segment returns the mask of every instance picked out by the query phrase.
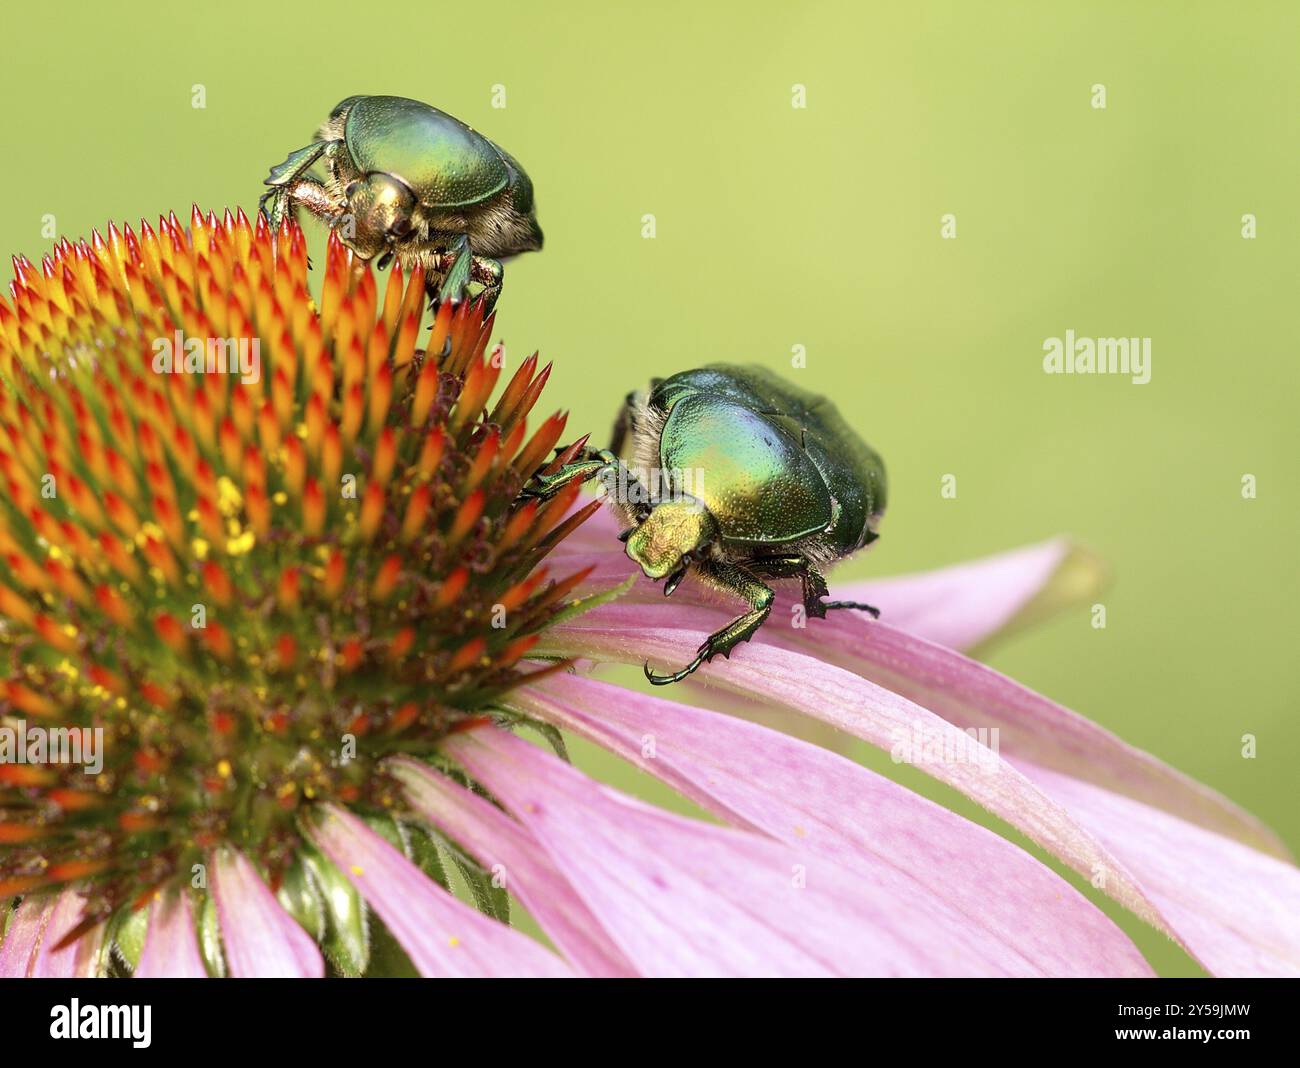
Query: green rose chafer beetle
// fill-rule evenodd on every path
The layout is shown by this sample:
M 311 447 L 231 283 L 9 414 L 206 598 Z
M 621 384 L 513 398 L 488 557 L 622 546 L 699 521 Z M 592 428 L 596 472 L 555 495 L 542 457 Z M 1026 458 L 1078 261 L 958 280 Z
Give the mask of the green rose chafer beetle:
M 592 452 L 551 474 L 538 473 L 524 489 L 525 494 L 547 498 L 572 481 L 601 476 L 611 501 L 629 526 L 621 536 L 628 554 L 651 580 L 666 579 L 664 594 L 670 596 L 688 572 L 715 590 L 744 599 L 749 609 L 726 627 L 710 635 L 687 666 L 666 676 L 645 672 L 655 685 L 680 681 L 716 655 L 728 656 L 737 644 L 750 639 L 770 614 L 774 593 L 764 579 L 799 579 L 806 615 L 822 619 L 829 608 L 857 608 L 878 616 L 876 608 L 855 602 L 822 600 L 829 594 L 822 569 L 872 542 L 885 507 L 886 479 L 882 458 L 853 431 L 828 399 L 791 385 L 763 367 L 717 364 L 653 381 L 648 394 L 630 394 L 616 423 L 611 448 Z M 630 459 L 621 457 L 630 440 Z
M 431 291 L 442 299 L 458 298 L 469 281 L 481 284 L 490 303 L 498 296 L 504 274 L 500 259 L 542 248 L 543 235 L 537 221 L 531 180 L 515 159 L 497 145 L 452 116 L 419 101 L 391 96 L 352 96 L 337 104 L 311 144 L 295 151 L 271 171 L 264 184 L 271 187 L 259 203 L 274 226 L 298 205 L 331 224 L 347 246 L 366 261 L 380 255 L 381 268 L 394 255 L 405 270 L 422 263 Z M 308 172 L 322 159 L 330 173 L 323 183 Z

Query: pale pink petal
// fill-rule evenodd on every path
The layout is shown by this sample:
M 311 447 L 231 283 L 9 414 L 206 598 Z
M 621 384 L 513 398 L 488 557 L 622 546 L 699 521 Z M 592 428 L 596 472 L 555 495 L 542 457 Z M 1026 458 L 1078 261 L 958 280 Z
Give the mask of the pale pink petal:
M 537 942 L 465 904 L 432 882 L 423 872 L 384 839 L 347 812 L 331 804 L 310 831 L 314 841 L 365 898 L 405 950 L 420 973 L 431 977 L 560 976 L 571 974 L 563 961 Z
M 24 978 L 31 974 L 33 963 L 57 904 L 58 895 L 30 895 L 22 900 L 10 921 L 10 926 L 0 946 L 0 978 Z
M 1300 976 L 1300 871 L 1296 867 L 1136 801 L 1021 760 L 1015 762 L 1022 771 L 1067 804 L 1072 814 L 1120 857 L 1209 971 L 1222 976 Z
M 841 612 L 801 629 L 768 624 L 755 644 L 776 644 L 829 660 L 915 701 L 957 725 L 998 728 L 1001 751 L 1020 769 L 1055 768 L 1056 782 L 1028 775 L 1054 797 L 1066 798 L 1061 786 L 1067 779 L 1076 785 L 1065 806 L 1075 805 L 1091 785 L 1118 804 L 1137 802 L 1137 814 L 1152 809 L 1176 819 L 1190 837 L 1211 846 L 1223 835 L 1285 862 L 1277 868 L 1264 864 L 1277 878 L 1255 884 L 1257 891 L 1278 906 L 1296 872 L 1286 848 L 1272 831 L 1228 800 L 1085 719 L 1026 688 L 925 638 L 960 644 L 982 641 L 982 631 L 1033 616 L 1043 605 L 1045 582 L 1067 601 L 1095 585 L 1099 573 L 1094 560 L 1071 572 L 1072 555 L 1060 560 L 1060 543 L 1048 543 L 955 568 L 836 589 L 836 596 L 874 602 L 886 611 L 886 622 L 874 623 L 858 613 Z M 1270 927 L 1263 947 L 1235 922 L 1228 896 L 1200 902 L 1201 917 L 1177 909 L 1162 884 L 1152 883 L 1149 890 L 1169 924 L 1176 913 L 1178 935 L 1208 966 L 1247 971 L 1258 950 L 1259 970 L 1270 971 L 1264 961 L 1295 961 L 1300 934 L 1295 923 Z M 674 597 L 677 610 L 656 599 L 654 585 L 638 581 L 624 599 L 645 603 L 636 613 L 648 628 L 684 622 L 682 602 L 703 601 L 687 581 Z M 628 572 L 607 540 L 615 521 L 597 515 L 584 525 L 599 564 L 590 582 L 610 585 Z M 1105 843 L 1136 870 L 1143 851 L 1125 847 L 1123 820 L 1111 824 Z M 710 607 L 691 618 L 701 636 L 729 618 L 726 608 Z M 1229 851 L 1238 863 L 1231 877 L 1251 881 L 1256 856 Z M 773 621 L 790 619 L 788 594 L 774 608 Z M 977 619 L 981 598 L 992 616 L 987 629 Z M 1097 831 L 1087 809 L 1078 814 L 1078 824 Z M 718 678 L 709 667 L 694 678 Z M 742 660 L 759 652 L 742 650 L 735 655 Z M 1140 820 L 1132 827 L 1141 840 Z M 1175 886 L 1186 876 L 1172 875 Z
M 965 732 L 932 712 L 862 677 L 801 652 L 755 641 L 734 651 L 730 659 L 717 658 L 696 674 L 701 681 L 751 695 L 821 719 L 890 753 L 900 738 L 926 737 L 965 751 L 970 742 Z M 1100 863 L 1117 874 L 1108 887 L 1112 895 L 1145 919 L 1160 927 L 1157 911 L 1118 862 L 1058 804 L 996 754 L 989 752 L 983 766 L 972 761 L 923 764 L 920 769 L 955 787 L 1084 874 Z M 716 614 L 686 605 L 674 605 L 668 614 L 658 606 L 611 603 L 547 631 L 545 651 L 639 664 L 648 657 L 654 666 L 675 666 L 688 661 L 699 643 L 716 622 Z
M 756 655 L 755 646 L 776 644 L 809 653 L 847 668 L 962 726 L 998 727 L 1003 750 L 1067 772 L 1163 809 L 1286 860 L 1290 853 L 1269 828 L 1219 794 L 1126 743 L 1098 725 L 983 665 L 896 624 L 892 616 L 875 622 L 860 612 L 838 611 L 800 627 L 790 626 L 790 594 L 783 590 L 769 620 L 749 647 L 742 646 L 732 655 L 741 659 Z M 918 590 L 948 588 L 958 605 L 953 614 L 960 617 L 982 597 L 988 598 L 1001 627 L 1008 604 L 1023 602 L 1036 583 L 1069 558 L 1069 542 L 1054 541 L 926 575 L 882 580 Z M 571 622 L 577 628 L 605 629 L 602 620 L 633 616 L 644 627 L 667 629 L 675 625 L 694 630 L 701 638 L 734 617 L 732 606 L 721 605 L 688 580 L 666 601 L 659 586 L 641 578 L 618 602 L 602 606 Z M 583 525 L 603 547 L 596 555 L 597 570 L 587 583 L 608 585 L 627 578 L 630 562 L 603 539 L 617 527 L 614 520 L 600 512 Z M 927 629 L 940 614 L 936 605 L 924 605 L 918 617 L 900 598 L 894 607 L 902 619 L 915 618 Z M 969 638 L 976 635 L 977 623 L 956 621 Z M 705 683 L 720 660 L 692 678 Z M 963 575 L 978 584 L 970 590 L 960 588 Z M 633 664 L 646 658 L 629 655 L 621 658 Z
M 818 850 L 846 867 L 869 864 L 902 899 L 943 901 L 962 916 L 963 923 L 985 938 L 989 956 L 1003 957 L 1007 971 L 1059 975 L 1150 975 L 1150 968 L 1128 938 L 1092 904 L 1057 875 L 1007 840 L 832 752 L 748 722 L 572 675 L 553 675 L 513 694 L 511 703 L 537 717 L 584 736 L 660 778 L 724 820 Z
M 1103 570 L 1097 560 L 1063 537 L 970 561 L 920 573 L 834 585 L 831 598 L 864 602 L 877 606 L 888 624 L 954 649 L 970 649 L 1009 627 L 1026 622 L 1024 615 L 1045 616 L 1061 604 L 1075 602 L 1100 588 Z M 1037 603 L 1040 611 L 1029 613 L 1025 610 Z M 1051 591 L 1052 604 L 1042 603 Z
M 207 973 L 200 950 L 188 896 L 183 890 L 155 896 L 150 906 L 150 914 L 143 947 L 134 975 L 138 977 L 183 978 L 205 978 Z
M 896 728 L 940 738 L 945 727 L 999 728 L 1001 755 L 1069 773 L 1266 852 L 1286 854 L 1273 834 L 1230 802 L 1067 710 L 962 655 L 881 623 L 843 618 L 810 622 L 808 629 L 770 628 L 755 642 L 736 651 L 730 661 L 716 660 L 695 677 L 815 716 L 887 750 Z M 1103 889 L 1144 919 L 1177 938 L 1196 957 L 1198 930 L 1184 931 L 1165 915 L 1123 860 L 1068 810 L 1070 806 L 1001 758 L 996 775 L 980 774 L 968 764 L 924 764 L 921 769 L 952 785 L 1020 829 L 1090 880 L 1097 870 L 1108 873 Z M 656 664 L 669 665 L 685 661 L 704 634 L 716 627 L 721 613 L 684 605 L 614 605 L 601 607 L 548 633 L 546 650 L 636 663 L 648 656 Z M 1284 937 L 1269 950 L 1283 960 L 1299 957 L 1300 922 L 1278 933 Z M 1219 916 L 1223 938 L 1233 937 L 1229 916 Z M 855 665 L 860 677 L 823 660 Z M 905 697 L 925 702 L 942 720 Z M 817 655 L 798 651 L 804 644 Z
M 1102 727 L 975 660 L 881 622 L 843 616 L 826 622 L 814 636 L 809 630 L 775 632 L 769 637 L 812 651 L 917 702 L 953 722 L 999 728 L 1002 753 L 1054 768 L 1154 806 L 1283 859 L 1291 859 L 1285 846 L 1268 827 L 1223 796 L 1124 741 Z
M 31 975 L 40 978 L 75 978 L 96 976 L 101 961 L 105 926 L 101 923 L 69 945 L 56 949 L 57 944 L 81 922 L 85 903 L 80 894 L 73 890 L 67 889 L 60 893 L 31 967 Z
M 291 977 L 317 978 L 324 975 L 324 961 L 312 938 L 281 906 L 249 860 L 238 851 L 227 849 L 218 853 L 210 865 L 212 884 L 229 973 L 236 978 Z
M 568 764 L 507 732 L 488 727 L 452 737 L 444 746 L 532 832 L 614 941 L 644 975 L 856 975 L 1005 974 L 1007 959 L 991 960 L 960 915 L 940 901 L 899 898 L 889 880 L 864 867 L 845 869 L 816 850 L 744 831 L 702 823 L 645 805 L 591 780 Z
M 516 896 L 569 961 L 588 975 L 602 977 L 635 975 L 635 968 L 613 944 L 583 902 L 523 826 L 483 799 L 415 760 L 402 759 L 391 762 L 389 769 L 406 787 L 407 796 L 415 811 L 474 855 L 489 870 L 502 872 L 506 888 Z

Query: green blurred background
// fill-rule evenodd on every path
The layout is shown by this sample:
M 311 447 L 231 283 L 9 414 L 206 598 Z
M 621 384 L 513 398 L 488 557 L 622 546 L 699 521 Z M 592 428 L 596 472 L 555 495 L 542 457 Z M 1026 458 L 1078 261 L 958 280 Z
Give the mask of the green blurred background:
M 996 650 L 991 662 L 1234 798 L 1300 846 L 1295 757 L 1300 752 L 1296 460 L 1300 453 L 1296 327 L 1300 9 L 1295 3 L 1229 3 L 739 4 L 490 3 L 483 6 L 323 0 L 293 8 L 263 2 L 9 5 L 0 39 L 7 165 L 0 174 L 0 250 L 42 255 L 47 213 L 61 235 L 199 205 L 254 207 L 266 169 L 305 142 L 338 99 L 357 93 L 409 95 L 435 104 L 484 131 L 522 161 L 536 184 L 547 249 L 509 264 L 498 329 L 513 363 L 535 348 L 558 363 L 547 397 L 574 412 L 569 427 L 603 436 L 621 396 L 651 376 L 718 359 L 761 362 L 788 373 L 793 345 L 806 348 L 802 385 L 831 394 L 889 462 L 891 506 L 878 547 L 840 572 L 850 578 L 937 566 L 1070 531 L 1113 565 L 1106 630 L 1093 630 L 1086 605 Z M 1152 337 L 1152 382 L 1044 375 L 1042 342 L 1069 329 L 1080 335 Z M 1196 975 L 1195 966 L 1161 936 L 1117 916 L 1162 971 Z M 643 778 L 584 747 L 579 761 L 659 799 Z M 940 497 L 943 475 L 957 475 L 957 499 Z M 1258 498 L 1242 499 L 1242 475 L 1257 476 Z M 957 239 L 941 239 L 943 214 L 956 215 Z M 1241 758 L 1244 733 L 1258 736 L 1257 758 Z M 1243 214 L 1257 216 L 1257 238 L 1242 239 Z M 1106 109 L 1093 108 L 1093 85 L 1105 85 Z M 792 107 L 793 86 L 806 86 L 806 108 Z M 656 237 L 642 238 L 644 215 L 655 215 Z M 952 802 L 920 775 L 904 779 Z

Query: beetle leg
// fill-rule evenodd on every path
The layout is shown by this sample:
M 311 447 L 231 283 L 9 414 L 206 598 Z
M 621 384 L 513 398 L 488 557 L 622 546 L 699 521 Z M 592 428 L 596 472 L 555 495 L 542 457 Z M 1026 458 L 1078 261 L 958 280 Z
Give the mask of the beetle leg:
M 456 236 L 448 246 L 446 253 L 450 260 L 449 266 L 444 268 L 446 272 L 442 279 L 437 298 L 440 302 L 462 299 L 465 287 L 471 282 L 472 264 L 472 256 L 467 236 L 463 234 Z
M 552 475 L 535 474 L 521 490 L 521 495 L 547 501 L 567 486 L 575 482 L 584 482 L 597 475 L 609 466 L 605 461 L 598 459 L 571 462 Z
M 305 178 L 306 174 L 324 154 L 332 150 L 338 142 L 316 141 L 309 145 L 289 153 L 285 161 L 273 167 L 263 183 L 271 188 L 259 198 L 259 210 L 266 214 L 273 229 L 278 227 L 280 222 L 292 209 L 295 202 L 301 202 L 316 215 L 333 214 L 335 209 L 325 212 L 317 209 L 311 201 L 315 194 L 305 189 L 300 196 L 296 187 L 306 184 L 317 187 L 323 196 L 324 191 L 319 182 Z M 265 206 L 268 199 L 272 205 L 268 212 Z
M 500 293 L 503 279 L 504 269 L 499 261 L 491 258 L 474 255 L 471 259 L 471 280 L 480 283 L 484 288 L 481 296 L 485 303 L 485 314 L 490 314 Z
M 869 604 L 860 602 L 836 600 L 838 601 L 828 601 L 820 603 L 823 609 L 854 609 L 864 611 L 868 613 L 874 618 L 880 618 L 880 609 Z
M 802 584 L 803 602 L 807 616 L 814 618 L 824 618 L 828 609 L 855 609 L 865 611 L 878 619 L 880 610 L 868 604 L 850 601 L 823 601 L 829 592 L 825 579 L 817 568 L 803 556 L 791 556 L 764 558 L 752 562 L 752 566 L 763 574 L 776 578 L 799 578 Z
M 300 205 L 316 216 L 332 224 L 345 210 L 346 205 L 342 200 L 331 196 L 323 184 L 312 178 L 307 177 L 298 179 L 269 191 L 259 200 L 259 207 L 267 216 L 269 225 L 276 230 L 284 217 L 291 216 L 294 208 Z M 266 210 L 265 203 L 270 199 L 270 210 Z
M 635 432 L 633 416 L 635 409 L 636 395 L 634 391 L 627 394 L 624 404 L 614 424 L 609 451 L 618 456 L 622 455 L 628 434 Z
M 653 685 L 664 685 L 680 681 L 717 655 L 728 657 L 736 645 L 750 639 L 768 617 L 774 598 L 773 590 L 741 566 L 719 560 L 706 560 L 696 566 L 695 574 L 703 583 L 722 593 L 739 597 L 748 603 L 750 609 L 722 629 L 710 635 L 700 647 L 695 658 L 685 667 L 669 675 L 657 675 L 651 672 L 647 663 L 643 669 L 647 678 Z
M 521 491 L 521 496 L 532 497 L 547 500 L 572 483 L 585 481 L 621 466 L 619 460 L 607 450 L 587 450 L 584 459 L 569 463 L 551 475 L 542 474 L 543 467 L 527 482 Z
M 490 313 L 495 304 L 503 282 L 504 268 L 498 260 L 473 254 L 466 234 L 448 235 L 434 233 L 430 239 L 441 244 L 445 238 L 445 249 L 424 252 L 421 258 L 426 270 L 426 287 L 429 297 L 436 302 L 462 299 L 466 288 L 471 282 L 483 286 L 481 297 L 486 301 L 486 312 Z

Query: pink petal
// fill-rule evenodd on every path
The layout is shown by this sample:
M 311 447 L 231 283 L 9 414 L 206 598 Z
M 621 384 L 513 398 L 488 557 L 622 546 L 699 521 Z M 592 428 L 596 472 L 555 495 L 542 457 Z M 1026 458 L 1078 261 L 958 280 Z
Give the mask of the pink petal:
M 451 738 L 444 747 L 516 815 L 533 834 L 625 955 L 646 975 L 983 974 L 1002 971 L 982 949 L 959 913 L 933 901 L 899 900 L 890 881 L 861 866 L 848 871 L 806 845 L 792 846 L 757 834 L 701 823 L 645 805 L 591 780 L 566 763 L 498 728 L 483 728 Z
M 56 945 L 81 922 L 85 901 L 75 890 L 67 889 L 60 893 L 31 966 L 31 975 L 41 978 L 61 978 L 92 977 L 98 974 L 105 927 L 102 923 L 69 945 L 55 949 Z
M 0 948 L 0 978 L 24 978 L 31 974 L 32 966 L 58 901 L 58 895 L 28 895 L 18 906 Z
M 143 947 L 134 975 L 138 977 L 182 978 L 205 978 L 207 973 L 200 950 L 188 896 L 183 890 L 156 895 L 150 906 L 150 914 Z
M 843 614 L 837 619 L 810 622 L 808 630 L 767 627 L 757 641 L 735 652 L 731 660 L 715 660 L 697 678 L 813 715 L 887 750 L 894 729 L 917 730 L 936 738 L 957 725 L 999 729 L 1002 757 L 1065 769 L 1078 777 L 1265 852 L 1286 854 L 1273 834 L 1227 800 L 1071 712 L 972 660 L 878 622 L 868 622 Z M 1069 806 L 1003 758 L 995 775 L 976 773 L 969 764 L 925 764 L 921 769 L 954 786 L 1021 830 L 1089 879 L 1095 871 L 1106 871 L 1105 891 L 1147 921 L 1176 937 L 1195 956 L 1199 956 L 1204 929 L 1178 929 L 1115 851 L 1108 848 Z M 646 656 L 663 665 L 683 662 L 723 615 L 688 605 L 606 605 L 547 633 L 547 651 L 639 663 Z M 1269 950 L 1284 961 L 1300 957 L 1300 923 L 1276 932 Z M 1216 923 L 1220 938 L 1237 938 L 1231 916 L 1220 912 L 1206 921 Z M 822 661 L 821 656 L 852 665 L 874 682 Z M 953 723 L 946 723 L 902 695 L 921 701 Z M 818 656 L 795 651 L 805 643 L 817 648 Z M 1207 957 L 1222 951 L 1206 945 Z
M 846 867 L 867 865 L 887 880 L 900 899 L 944 902 L 984 941 L 984 950 L 1008 972 L 1055 975 L 1150 975 L 1150 968 L 1126 936 L 1092 904 L 1057 875 L 1005 839 L 834 753 L 754 724 L 582 677 L 555 675 L 516 692 L 511 702 L 533 715 L 584 736 L 660 778 L 723 819 L 820 852 Z M 645 757 L 648 740 L 653 742 L 653 756 Z
M 281 906 L 249 860 L 239 851 L 228 849 L 218 853 L 210 865 L 212 884 L 229 972 L 233 977 L 293 977 L 318 978 L 324 975 L 324 962 L 313 940 Z
M 1172 816 L 1188 841 L 1201 841 L 1209 858 L 1220 857 L 1223 836 L 1260 851 L 1271 879 L 1257 880 L 1256 853 L 1232 850 L 1216 862 L 1233 864 L 1224 885 L 1249 884 L 1273 906 L 1259 909 L 1273 915 L 1288 897 L 1296 870 L 1286 848 L 1271 830 L 1223 797 L 1064 708 L 977 663 L 923 640 L 928 637 L 960 646 L 983 640 L 988 632 L 1025 619 L 1043 608 L 1044 582 L 1080 596 L 1097 581 L 1097 567 L 1085 560 L 1072 572 L 1073 555 L 1060 559 L 1063 543 L 1051 542 L 932 573 L 837 588 L 836 596 L 876 603 L 887 610 L 887 624 L 874 624 L 855 613 L 838 613 L 803 630 L 766 628 L 758 641 L 813 652 L 906 696 L 955 723 L 999 728 L 1002 753 L 1054 797 L 1067 798 L 1071 809 L 1088 793 L 1096 804 L 1135 805 L 1132 822 L 1114 820 L 1103 834 L 1088 807 L 1075 814 L 1080 825 L 1095 830 L 1116 855 L 1147 874 L 1141 884 L 1189 947 L 1208 966 L 1234 974 L 1273 970 L 1268 962 L 1297 960 L 1297 923 L 1265 926 L 1263 935 L 1242 929 L 1228 894 L 1197 897 L 1200 914 L 1193 917 L 1167 890 L 1192 880 L 1198 858 L 1188 855 L 1188 872 L 1165 872 L 1165 882 L 1151 882 L 1155 874 L 1140 862 L 1151 853 L 1141 847 L 1142 828 Z M 594 515 L 582 528 L 600 562 L 590 583 L 617 581 L 625 566 L 607 541 L 614 520 Z M 625 599 L 647 601 L 643 622 L 668 624 L 673 611 L 654 599 L 654 585 L 639 581 Z M 712 630 L 727 617 L 723 609 L 696 618 L 699 631 Z M 1053 782 L 1035 772 L 1045 764 L 1059 769 Z M 687 582 L 673 600 L 694 597 Z M 789 599 L 774 608 L 773 619 L 781 619 Z M 1166 862 L 1185 859 L 1166 850 L 1159 856 Z M 981 603 L 991 616 L 986 624 L 979 620 Z M 1283 860 L 1279 867 L 1268 863 L 1270 856 Z
M 422 975 L 439 977 L 562 976 L 571 974 L 561 960 L 535 941 L 463 903 L 435 884 L 398 850 L 347 812 L 331 804 L 310 831 L 312 839 L 350 881 L 384 921 Z
M 1288 850 L 1268 827 L 1218 793 L 1129 744 L 1098 725 L 977 661 L 888 625 L 845 615 L 827 622 L 814 637 L 808 630 L 771 635 L 784 643 L 789 638 L 927 707 L 950 721 L 999 728 L 1002 752 L 1057 768 L 1190 821 L 1286 860 Z
M 407 796 L 416 812 L 473 854 L 489 870 L 503 869 L 507 888 L 520 900 L 567 959 L 589 975 L 605 977 L 634 975 L 636 970 L 611 941 L 580 898 L 525 829 L 487 801 L 416 761 L 401 759 L 389 764 L 391 772 L 406 785 Z
M 1101 587 L 1102 565 L 1063 537 L 960 564 L 915 574 L 889 577 L 835 586 L 831 598 L 864 602 L 880 607 L 886 622 L 909 633 L 957 649 L 970 649 L 1016 623 L 1030 604 L 1052 590 L 1058 603 L 1078 600 Z M 1042 604 L 1043 616 L 1052 609 Z
M 855 612 L 835 612 L 800 629 L 780 625 L 789 618 L 790 597 L 780 596 L 769 621 L 750 645 L 777 644 L 831 660 L 962 725 L 999 727 L 1003 750 L 1067 768 L 1072 773 L 1198 823 L 1286 860 L 1291 854 L 1271 830 L 1230 801 L 1068 709 L 910 629 L 910 622 L 929 632 L 945 628 L 957 644 L 980 640 L 999 628 L 1041 590 L 1052 574 L 1071 563 L 1071 543 L 1057 539 L 955 567 L 838 588 L 835 596 L 861 594 L 884 604 L 887 591 L 893 591 L 887 620 L 873 621 Z M 735 616 L 687 580 L 668 603 L 662 596 L 662 587 L 641 578 L 624 597 L 572 622 L 577 628 L 610 612 L 614 621 L 632 614 L 646 627 L 693 627 L 701 638 Z M 595 550 L 596 570 L 586 584 L 608 586 L 638 572 L 608 540 L 617 531 L 617 521 L 602 510 L 585 522 L 578 532 Z M 984 625 L 969 617 L 984 603 L 993 619 Z M 954 604 L 945 621 L 938 595 L 949 596 Z M 703 683 L 720 660 L 692 678 Z M 1080 563 L 1083 573 L 1095 572 L 1096 564 Z M 733 656 L 755 655 L 742 646 Z M 1087 586 L 1089 579 L 1075 575 L 1073 581 Z M 636 663 L 645 657 L 624 656 L 625 662 Z
M 1020 760 L 1017 766 L 1065 804 L 1082 824 L 1090 829 L 1126 864 L 1173 926 L 1210 971 L 1221 976 L 1300 976 L 1300 869 L 1159 810 L 1101 788 Z
M 756 641 L 734 651 L 730 659 L 717 658 L 696 675 L 703 681 L 750 695 L 820 719 L 890 752 L 899 736 L 922 736 L 965 749 L 970 740 L 962 730 L 922 707 L 870 681 L 807 654 Z M 1118 873 L 1111 885 L 1112 895 L 1150 922 L 1159 925 L 1156 911 L 1114 858 L 1058 805 L 998 755 L 990 752 L 984 768 L 971 761 L 922 764 L 921 770 L 958 789 L 1081 872 L 1088 873 L 1096 863 Z M 650 606 L 611 603 L 547 631 L 546 651 L 640 664 L 647 656 L 654 665 L 677 665 L 689 659 L 704 636 L 716 624 L 717 614 L 685 605 Z

